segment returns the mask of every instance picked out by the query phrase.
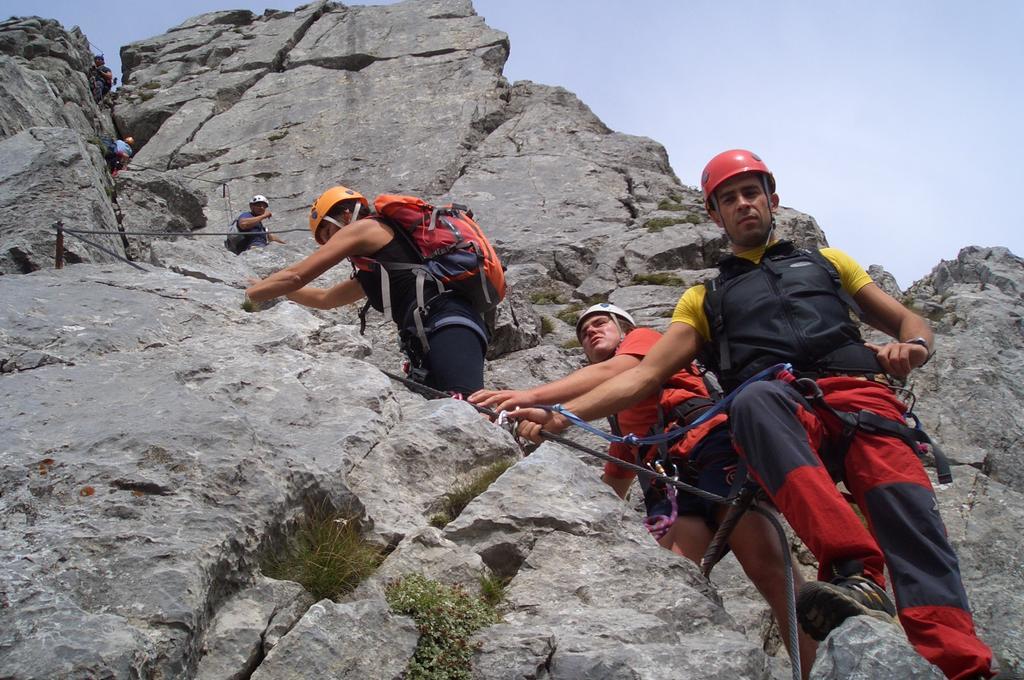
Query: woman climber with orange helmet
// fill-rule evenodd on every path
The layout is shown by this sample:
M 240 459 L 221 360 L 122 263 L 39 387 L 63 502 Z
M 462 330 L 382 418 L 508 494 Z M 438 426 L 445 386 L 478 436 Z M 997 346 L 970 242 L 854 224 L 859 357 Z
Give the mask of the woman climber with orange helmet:
M 485 323 L 470 302 L 455 291 L 442 291 L 429 280 L 425 316 L 423 320 L 426 343 L 421 341 L 414 322 L 417 301 L 415 273 L 410 269 L 397 268 L 388 273 L 382 286 L 382 268 L 379 263 L 420 263 L 420 257 L 408 240 L 397 235 L 395 229 L 387 220 L 370 213 L 368 200 L 361 194 L 344 186 L 335 186 L 322 193 L 314 202 L 309 212 L 309 226 L 319 248 L 303 260 L 252 284 L 245 292 L 249 299 L 258 302 L 284 296 L 297 303 L 317 309 L 330 309 L 368 299 L 367 304 L 380 311 L 390 308 L 392 319 L 397 324 L 402 347 L 410 360 L 412 376 L 430 387 L 457 395 L 470 394 L 483 386 L 483 362 L 488 340 Z M 345 259 L 361 262 L 352 277 L 341 283 L 325 288 L 308 285 Z M 377 264 L 366 267 L 367 260 Z

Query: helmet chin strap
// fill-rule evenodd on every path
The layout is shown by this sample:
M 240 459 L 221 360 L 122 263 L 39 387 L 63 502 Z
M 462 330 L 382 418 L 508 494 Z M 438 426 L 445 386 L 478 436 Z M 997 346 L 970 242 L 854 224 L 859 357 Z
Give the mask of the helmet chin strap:
M 768 231 L 762 247 L 766 249 L 770 243 L 776 226 L 774 211 L 772 206 L 771 199 L 772 194 L 769 187 L 768 176 L 762 173 L 762 181 L 770 217 L 770 227 Z
M 619 336 L 619 340 L 617 346 L 622 343 L 625 338 L 625 333 L 624 333 L 616 315 L 614 314 L 609 314 L 609 316 L 616 328 Z
M 359 215 L 361 204 L 357 202 L 352 211 L 352 216 L 349 221 L 349 224 L 356 221 Z M 324 215 L 321 219 L 335 225 L 340 229 L 346 226 L 328 215 Z

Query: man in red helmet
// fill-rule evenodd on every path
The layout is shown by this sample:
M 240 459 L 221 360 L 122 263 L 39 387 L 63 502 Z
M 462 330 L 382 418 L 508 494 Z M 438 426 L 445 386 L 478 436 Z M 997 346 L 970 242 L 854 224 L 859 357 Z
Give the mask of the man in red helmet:
M 779 204 L 774 177 L 756 153 L 732 149 L 713 158 L 703 171 L 702 188 L 709 215 L 725 231 L 733 254 L 720 262 L 718 278 L 687 290 L 678 303 L 669 330 L 636 367 L 564 405 L 575 414 L 588 420 L 616 412 L 653 392 L 673 373 L 700 355 L 728 392 L 768 367 L 789 362 L 802 379 L 755 381 L 735 395 L 730 414 L 733 441 L 752 473 L 819 561 L 819 580 L 801 587 L 797 604 L 801 626 L 819 641 L 848 617 L 865 614 L 889 620 L 896 611 L 913 646 L 952 679 L 992 678 L 990 649 L 977 638 L 954 552 L 948 541 L 929 479 L 911 446 L 891 433 L 899 429 L 905 409 L 890 388 L 886 374 L 902 379 L 929 359 L 934 337 L 926 322 L 881 290 L 851 257 L 833 247 L 810 252 L 773 238 L 775 212 Z M 569 421 L 557 413 L 529 410 L 516 413 L 536 423 L 520 430 L 535 439 L 540 426 L 558 433 Z M 880 346 L 863 342 L 849 311 L 897 340 Z M 869 522 L 866 528 L 836 488 L 841 479 Z M 888 565 L 898 606 L 894 606 L 884 590 L 883 567 Z M 884 428 L 849 427 L 851 415 Z M 793 384 L 815 390 L 803 394 Z

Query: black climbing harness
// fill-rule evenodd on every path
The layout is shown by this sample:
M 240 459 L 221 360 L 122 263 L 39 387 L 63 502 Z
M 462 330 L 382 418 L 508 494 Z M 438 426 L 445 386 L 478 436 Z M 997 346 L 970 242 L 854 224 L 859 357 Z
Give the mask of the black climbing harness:
M 942 484 L 952 483 L 952 473 L 949 461 L 941 449 L 922 428 L 919 418 L 910 410 L 905 415 L 915 423 L 914 427 L 886 418 L 868 410 L 861 410 L 853 412 L 838 410 L 827 403 L 820 387 L 814 379 L 806 377 L 794 379 L 791 383 L 804 398 L 813 406 L 835 417 L 842 424 L 842 430 L 839 440 L 835 442 L 830 451 L 842 470 L 842 463 L 856 434 L 860 432 L 897 438 L 909 446 L 919 457 L 923 457 L 927 450 L 934 458 L 938 481 Z

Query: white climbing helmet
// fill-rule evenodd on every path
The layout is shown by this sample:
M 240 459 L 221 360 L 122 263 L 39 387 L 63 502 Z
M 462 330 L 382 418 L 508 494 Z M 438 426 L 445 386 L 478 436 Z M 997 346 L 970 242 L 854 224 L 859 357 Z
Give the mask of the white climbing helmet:
M 262 195 L 254 195 L 249 202 L 250 206 L 258 203 L 262 203 L 269 208 L 269 203 L 266 197 Z
M 610 303 L 598 303 L 587 309 L 579 318 L 576 324 L 576 335 L 579 340 L 584 322 L 590 317 L 596 314 L 608 314 L 616 325 L 620 333 L 620 337 L 624 335 L 618 320 L 621 319 L 627 322 L 635 328 L 636 324 L 632 316 L 624 310 Z

